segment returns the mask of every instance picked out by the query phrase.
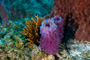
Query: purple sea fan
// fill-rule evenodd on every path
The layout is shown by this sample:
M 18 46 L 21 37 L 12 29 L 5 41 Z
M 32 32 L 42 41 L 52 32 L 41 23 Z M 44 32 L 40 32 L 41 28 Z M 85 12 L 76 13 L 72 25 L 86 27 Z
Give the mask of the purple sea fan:
M 2 19 L 2 24 L 6 26 L 7 25 L 8 17 L 9 5 L 9 0 L 2 0 L 2 2 L 0 2 L 0 15 Z
M 53 20 L 54 20 L 54 22 L 57 26 L 58 28 L 57 29 L 59 34 L 60 40 L 61 43 L 62 41 L 64 30 L 63 23 L 64 25 L 63 20 L 60 16 L 56 15 L 58 16 L 56 16 L 50 19 Z
M 44 52 L 48 54 L 56 54 L 58 52 L 59 44 L 59 40 L 60 40 L 57 29 L 58 28 L 56 24 L 55 25 L 54 20 L 47 19 L 49 20 L 45 20 L 43 21 L 41 26 L 40 27 L 41 37 L 40 41 L 40 45 L 41 49 L 43 49 Z

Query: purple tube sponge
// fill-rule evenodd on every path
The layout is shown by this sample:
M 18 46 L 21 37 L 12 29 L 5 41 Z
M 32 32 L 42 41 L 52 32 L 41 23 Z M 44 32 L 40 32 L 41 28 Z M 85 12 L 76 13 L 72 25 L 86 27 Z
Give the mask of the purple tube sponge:
M 50 19 L 53 20 L 54 20 L 54 21 L 58 28 L 57 29 L 59 34 L 60 40 L 61 43 L 62 41 L 64 31 L 62 30 L 64 30 L 63 26 L 64 24 L 63 23 L 63 19 L 59 16 L 58 15 Z
M 62 37 L 63 39 L 63 23 L 61 17 L 57 16 L 56 16 L 53 18 L 49 19 L 45 20 L 47 19 L 43 20 L 41 27 L 40 25 L 40 29 L 41 36 L 40 40 L 40 44 L 41 50 L 42 48 L 44 52 L 48 54 L 56 54 L 58 52 L 59 46 L 59 42 L 60 44 Z
M 42 22 L 42 26 L 40 27 L 41 31 L 41 36 L 42 34 L 40 41 L 40 46 L 44 51 L 44 52 L 49 54 L 53 54 L 57 53 L 59 46 L 59 39 L 60 41 L 57 31 L 57 25 L 53 22 L 55 21 L 49 20 L 45 20 Z

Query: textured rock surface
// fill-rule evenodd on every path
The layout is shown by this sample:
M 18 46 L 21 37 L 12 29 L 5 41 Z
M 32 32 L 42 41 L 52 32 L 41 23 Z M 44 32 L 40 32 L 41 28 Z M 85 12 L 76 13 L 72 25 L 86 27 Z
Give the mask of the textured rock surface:
M 72 40 L 70 40 L 67 45 L 67 49 L 70 55 L 76 60 L 89 60 L 90 58 L 90 43 L 88 43 L 84 44 L 78 41 Z

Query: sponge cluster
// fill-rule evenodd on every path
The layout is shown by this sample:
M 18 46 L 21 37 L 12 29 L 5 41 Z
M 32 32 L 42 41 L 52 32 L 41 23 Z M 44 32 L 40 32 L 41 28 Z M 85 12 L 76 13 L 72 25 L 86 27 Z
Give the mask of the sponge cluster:
M 50 19 L 51 18 L 47 19 L 43 20 L 43 21 L 40 27 L 41 38 L 40 39 L 40 44 L 41 50 L 42 48 L 44 52 L 48 54 L 56 54 L 58 51 L 59 47 L 59 43 L 63 42 L 62 41 L 63 35 L 63 21 L 61 17 L 60 16 L 56 16 L 54 17 Z

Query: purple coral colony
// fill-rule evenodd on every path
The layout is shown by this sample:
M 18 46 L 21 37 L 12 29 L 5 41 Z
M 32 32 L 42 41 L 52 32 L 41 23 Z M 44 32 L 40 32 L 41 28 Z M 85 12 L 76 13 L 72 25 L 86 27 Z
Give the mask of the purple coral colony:
M 50 54 L 56 54 L 58 51 L 59 47 L 59 43 L 63 42 L 62 41 L 63 35 L 63 28 L 64 30 L 63 25 L 63 21 L 61 17 L 60 16 L 56 16 L 50 19 L 51 18 L 47 19 L 46 19 L 42 22 L 42 26 L 41 24 L 40 29 L 41 37 L 40 42 L 40 46 L 44 51 L 45 53 Z

